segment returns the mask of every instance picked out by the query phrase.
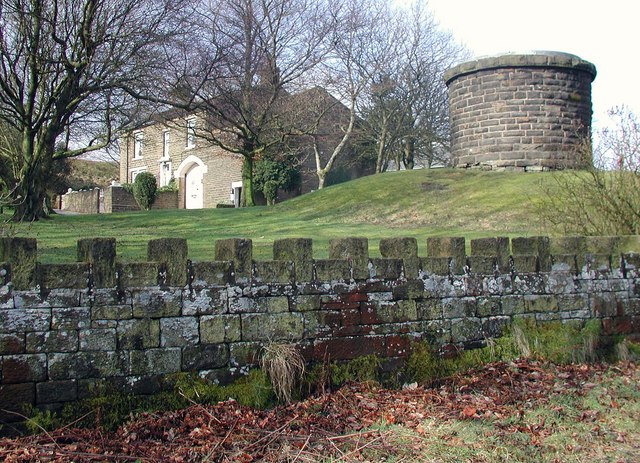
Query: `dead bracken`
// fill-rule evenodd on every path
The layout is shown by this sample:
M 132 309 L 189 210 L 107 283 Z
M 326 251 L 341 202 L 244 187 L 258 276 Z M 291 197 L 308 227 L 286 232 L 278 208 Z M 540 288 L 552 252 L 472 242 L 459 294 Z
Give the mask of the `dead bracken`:
M 498 362 L 446 379 L 432 387 L 419 387 L 391 390 L 372 384 L 349 383 L 333 393 L 318 395 L 296 403 L 267 410 L 256 410 L 228 401 L 209 406 L 197 405 L 182 410 L 157 414 L 144 414 L 112 433 L 96 429 L 75 429 L 68 427 L 36 436 L 0 440 L 0 459 L 6 462 L 94 462 L 98 461 L 181 462 L 222 461 L 237 462 L 260 461 L 315 461 L 332 458 L 336 461 L 375 461 L 375 455 L 418 457 L 423 449 L 418 445 L 400 445 L 394 427 L 380 425 L 399 425 L 419 440 L 433 431 L 428 423 L 447 423 L 455 421 L 476 421 L 490 424 L 497 440 L 516 432 L 527 437 L 529 446 L 540 447 L 557 429 L 557 423 L 523 421 L 522 416 L 534 407 L 554 408 L 553 399 L 560 396 L 583 397 L 609 376 L 631 385 L 638 383 L 638 369 L 634 363 L 575 365 L 560 366 L 529 360 L 520 360 L 513 362 Z M 589 426 L 592 433 L 603 433 L 601 412 L 585 408 L 576 420 Z M 619 431 L 614 440 L 617 445 L 625 445 L 626 440 L 638 438 Z M 615 398 L 608 398 L 607 406 L 621 408 Z M 450 445 L 457 445 L 453 436 Z

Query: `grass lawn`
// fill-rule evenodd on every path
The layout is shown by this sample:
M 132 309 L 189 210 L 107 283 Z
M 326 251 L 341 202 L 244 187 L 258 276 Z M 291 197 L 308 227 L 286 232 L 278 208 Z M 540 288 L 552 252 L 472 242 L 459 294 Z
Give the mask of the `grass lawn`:
M 309 237 L 314 239 L 314 257 L 326 258 L 328 241 L 337 237 L 357 236 L 369 238 L 371 255 L 378 255 L 378 239 L 387 237 L 410 236 L 418 239 L 421 255 L 426 255 L 425 240 L 427 236 L 464 236 L 470 238 L 493 236 L 528 236 L 546 233 L 536 210 L 547 188 L 553 188 L 555 182 L 551 173 L 528 174 L 434 169 L 384 173 L 337 185 L 268 207 L 241 209 L 175 210 L 79 216 L 59 216 L 30 224 L 13 225 L 9 233 L 38 238 L 40 261 L 50 263 L 75 261 L 77 239 L 91 237 L 116 237 L 119 259 L 127 261 L 146 260 L 146 241 L 156 238 L 179 237 L 188 239 L 190 258 L 196 261 L 213 260 L 214 240 L 235 237 L 251 238 L 254 244 L 254 258 L 271 259 L 273 240 L 289 237 Z

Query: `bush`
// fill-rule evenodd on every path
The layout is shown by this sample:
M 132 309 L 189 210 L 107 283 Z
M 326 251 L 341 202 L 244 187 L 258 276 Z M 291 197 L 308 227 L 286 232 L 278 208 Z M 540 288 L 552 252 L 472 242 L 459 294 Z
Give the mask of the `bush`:
M 299 185 L 301 180 L 296 164 L 296 158 L 293 156 L 266 156 L 255 163 L 253 181 L 257 190 L 262 192 L 267 201 L 267 205 L 274 205 L 277 199 L 278 190 L 291 191 Z
M 178 190 L 178 185 L 175 178 L 172 178 L 168 184 L 162 187 L 158 188 L 157 192 L 159 193 L 166 192 L 177 192 Z
M 273 180 L 268 180 L 264 185 L 262 190 L 268 205 L 272 205 L 276 202 L 278 190 L 278 183 Z
M 133 184 L 129 183 L 122 183 L 121 185 L 122 189 L 132 195 L 133 195 Z
M 585 169 L 561 173 L 555 176 L 556 184 L 541 204 L 540 211 L 542 218 L 560 232 L 566 234 L 597 235 L 632 235 L 640 233 L 640 122 L 632 112 L 623 107 L 610 110 L 609 114 L 613 122 L 613 127 L 601 130 L 597 135 L 593 153 L 590 140 L 585 140 L 577 152 L 578 160 L 586 165 Z
M 142 172 L 136 176 L 133 186 L 133 192 L 134 198 L 141 209 L 146 210 L 150 210 L 155 200 L 157 191 L 157 183 L 154 175 L 148 172 Z

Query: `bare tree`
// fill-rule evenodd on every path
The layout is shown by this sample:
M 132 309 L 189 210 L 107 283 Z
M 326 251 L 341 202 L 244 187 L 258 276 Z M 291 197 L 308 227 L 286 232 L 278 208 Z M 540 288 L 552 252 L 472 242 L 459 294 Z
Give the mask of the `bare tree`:
M 385 44 L 378 54 L 375 66 L 369 67 L 371 78 L 370 84 L 364 93 L 359 106 L 363 121 L 365 136 L 374 148 L 376 160 L 375 173 L 381 172 L 385 169 L 391 153 L 395 152 L 408 123 L 409 112 L 407 105 L 409 100 L 407 90 L 403 85 L 404 74 L 407 67 L 406 43 L 407 37 L 407 26 L 405 17 L 400 14 L 400 10 L 395 10 L 392 16 L 383 21 L 377 28 L 378 42 Z
M 444 164 L 448 162 L 449 144 L 449 111 L 447 90 L 443 78 L 444 73 L 457 62 L 468 58 L 469 54 L 462 46 L 455 42 L 450 33 L 440 30 L 438 24 L 428 10 L 426 2 L 416 1 L 411 10 L 410 35 L 411 39 L 408 57 L 407 83 L 409 99 L 409 123 L 407 139 L 414 140 L 415 151 L 411 153 L 406 150 L 402 160 L 406 168 L 412 168 L 417 159 L 421 158 L 428 168 L 435 163 Z
M 405 99 L 401 88 L 395 79 L 388 75 L 384 74 L 373 81 L 369 98 L 362 113 L 365 121 L 365 131 L 375 149 L 376 163 L 375 172 L 379 173 L 385 171 L 392 154 L 396 151 L 407 123 L 408 112 L 403 102 Z
M 14 158 L 14 178 L 10 179 L 15 220 L 36 220 L 48 215 L 46 200 L 46 179 L 53 164 L 59 160 L 102 149 L 123 129 L 130 127 L 145 111 L 137 97 L 146 94 L 151 88 L 157 94 L 157 87 L 151 83 L 161 71 L 170 49 L 166 46 L 170 37 L 175 37 L 184 30 L 181 19 L 189 7 L 189 2 L 172 0 L 0 0 L 0 119 L 18 132 L 20 145 Z
M 402 164 L 410 170 L 418 161 L 430 165 L 443 161 L 441 156 L 448 152 L 448 98 L 442 74 L 453 64 L 466 56 L 464 49 L 455 43 L 450 34 L 441 31 L 426 7 L 426 2 L 418 0 L 408 10 L 395 7 L 389 1 L 345 0 L 336 6 L 333 13 L 340 27 L 335 29 L 332 49 L 320 67 L 324 72 L 317 81 L 334 95 L 348 110 L 349 116 L 339 128 L 342 135 L 329 150 L 320 148 L 323 134 L 322 125 L 327 118 L 328 108 L 326 104 L 315 105 L 316 116 L 315 127 L 307 127 L 307 133 L 312 134 L 319 189 L 324 186 L 327 176 L 339 158 L 343 157 L 355 135 L 365 140 L 359 148 L 375 152 L 376 172 L 382 172 L 394 158 L 397 169 Z
M 593 149 L 591 139 L 585 139 L 583 144 L 576 150 L 577 162 L 583 169 L 558 172 L 554 176 L 555 183 L 540 206 L 540 212 L 543 218 L 560 232 L 587 235 L 635 235 L 640 233 L 640 122 L 635 114 L 625 107 L 618 107 L 610 110 L 611 126 L 598 131 Z
M 255 161 L 272 148 L 283 142 L 292 133 L 291 118 L 287 117 L 287 103 L 289 94 L 304 85 L 307 73 L 323 59 L 326 52 L 326 40 L 334 24 L 325 1 L 309 0 L 226 0 L 210 4 L 208 9 L 202 12 L 202 38 L 199 43 L 200 48 L 194 68 L 181 82 L 184 94 L 192 96 L 191 109 L 205 117 L 205 124 L 198 128 L 198 136 L 226 150 L 243 156 L 243 186 L 241 202 L 243 206 L 254 206 L 253 170 Z
M 341 134 L 325 154 L 321 148 L 322 132 L 321 128 L 328 112 L 335 105 L 327 104 L 325 96 L 319 93 L 320 100 L 315 106 L 315 120 L 305 131 L 312 136 L 316 171 L 319 189 L 324 188 L 327 176 L 334 166 L 339 156 L 343 155 L 359 126 L 359 102 L 371 84 L 381 63 L 387 55 L 389 44 L 386 37 L 379 33 L 385 23 L 391 20 L 389 1 L 353 0 L 346 0 L 335 7 L 332 13 L 338 26 L 333 32 L 331 49 L 316 75 L 324 88 L 328 90 L 346 110 L 348 117 L 343 117 L 339 127 Z
M 435 163 L 445 163 L 448 150 L 448 135 L 449 130 L 447 90 L 443 80 L 443 73 L 456 62 L 467 57 L 467 52 L 455 42 L 450 34 L 441 30 L 430 12 L 425 1 L 416 0 L 407 11 L 396 12 L 398 20 L 387 23 L 387 35 L 393 38 L 388 41 L 396 46 L 388 47 L 392 52 L 379 67 L 377 76 L 363 108 L 369 135 L 376 148 L 377 159 L 376 172 L 384 171 L 390 160 L 394 160 L 397 170 L 403 164 L 405 168 L 412 169 L 419 160 L 429 167 Z

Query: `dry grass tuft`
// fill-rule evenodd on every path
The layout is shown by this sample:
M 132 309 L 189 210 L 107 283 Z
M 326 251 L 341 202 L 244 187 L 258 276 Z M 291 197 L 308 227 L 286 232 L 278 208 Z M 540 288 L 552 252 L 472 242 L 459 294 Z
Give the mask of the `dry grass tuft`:
M 631 360 L 631 356 L 629 348 L 628 340 L 625 338 L 620 342 L 616 344 L 616 352 L 618 361 L 627 362 Z
M 305 363 L 302 356 L 295 346 L 288 344 L 269 343 L 264 348 L 261 356 L 260 363 L 262 370 L 266 372 L 269 377 L 278 400 L 287 403 L 291 402 L 293 390 L 297 382 L 302 379 L 305 369 Z
M 531 349 L 528 337 L 522 328 L 515 324 L 512 327 L 513 338 L 516 346 L 522 357 L 527 358 L 531 357 Z

